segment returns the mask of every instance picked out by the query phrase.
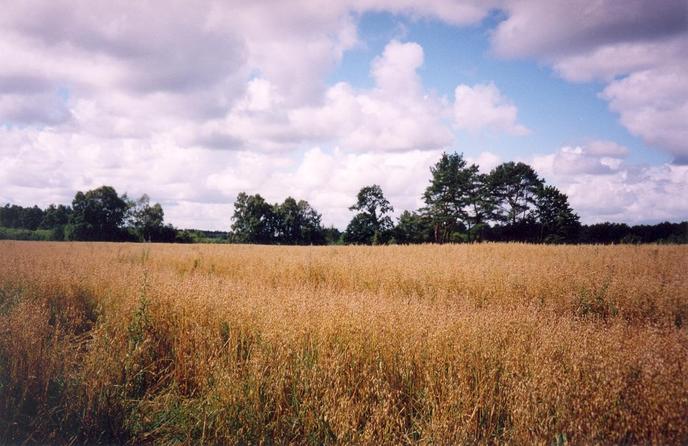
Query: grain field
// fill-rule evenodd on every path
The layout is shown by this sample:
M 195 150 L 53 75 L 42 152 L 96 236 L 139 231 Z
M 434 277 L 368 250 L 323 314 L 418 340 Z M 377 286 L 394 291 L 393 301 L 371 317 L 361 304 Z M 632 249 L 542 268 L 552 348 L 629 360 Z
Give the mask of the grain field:
M 0 242 L 0 443 L 107 444 L 491 444 L 688 443 L 688 246 L 546 246 L 515 244 L 440 245 L 367 247 L 281 247 L 277 246 Z

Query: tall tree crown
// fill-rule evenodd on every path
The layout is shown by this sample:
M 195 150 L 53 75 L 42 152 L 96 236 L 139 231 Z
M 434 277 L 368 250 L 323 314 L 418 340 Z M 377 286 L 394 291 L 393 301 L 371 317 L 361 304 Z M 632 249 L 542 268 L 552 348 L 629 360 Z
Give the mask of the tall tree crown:
M 385 197 L 380 186 L 374 185 L 363 187 L 357 195 L 357 202 L 348 209 L 354 211 L 359 211 L 350 222 L 345 232 L 345 239 L 350 242 L 367 244 L 384 243 L 390 236 L 390 232 L 393 226 L 392 220 L 388 214 L 393 211 L 393 207 Z
M 498 219 L 513 224 L 532 218 L 536 195 L 543 185 L 543 182 L 531 166 L 521 162 L 508 162 L 500 165 L 491 171 L 488 179 L 490 191 L 496 199 L 497 210 L 496 215 Z

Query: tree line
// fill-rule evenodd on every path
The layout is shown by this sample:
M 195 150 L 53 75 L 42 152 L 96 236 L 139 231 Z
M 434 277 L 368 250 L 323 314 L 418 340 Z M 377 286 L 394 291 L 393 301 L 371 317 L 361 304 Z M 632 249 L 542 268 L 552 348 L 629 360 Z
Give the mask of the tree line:
M 578 216 L 570 206 L 566 195 L 537 175 L 534 169 L 525 163 L 505 162 L 483 175 L 476 164 L 470 164 L 458 153 L 444 153 L 431 170 L 431 179 L 422 196 L 424 206 L 415 210 L 402 212 L 395 223 L 391 216 L 394 210 L 379 185 L 364 186 L 358 193 L 350 209 L 354 214 L 344 231 L 321 225 L 322 216 L 306 201 L 288 197 L 281 203 L 270 204 L 259 194 L 251 195 L 241 192 L 235 201 L 231 229 L 228 233 L 217 231 L 179 230 L 164 222 L 164 211 L 159 203 L 151 204 L 147 194 L 134 201 L 125 194 L 120 196 L 112 186 L 104 186 L 85 192 L 77 192 L 70 206 L 52 204 L 45 209 L 7 204 L 0 208 L 0 238 L 18 238 L 60 240 L 168 242 L 222 242 L 295 245 L 452 243 L 490 241 L 515 241 L 537 243 L 688 243 L 688 222 L 630 226 L 620 223 L 581 224 Z
M 50 204 L 44 211 L 37 206 L 27 207 L 7 204 L 0 208 L 0 227 L 5 228 L 0 234 L 1 238 L 19 238 L 57 240 L 94 241 L 140 241 L 163 242 L 188 241 L 171 225 L 164 224 L 164 211 L 159 203 L 151 204 L 149 198 L 146 194 L 135 200 L 131 199 L 125 194 L 120 196 L 112 186 L 102 186 L 86 192 L 77 192 L 70 206 Z
M 531 166 L 521 162 L 508 162 L 500 164 L 488 174 L 482 174 L 476 164 L 468 164 L 461 153 L 444 154 L 431 169 L 430 183 L 422 196 L 425 206 L 413 211 L 403 210 L 395 225 L 391 217 L 394 210 L 379 185 L 364 186 L 358 193 L 355 202 L 349 209 L 355 213 L 343 234 L 335 228 L 323 228 L 320 224 L 320 215 L 305 201 L 296 202 L 291 196 L 282 204 L 269 205 L 259 194 L 247 195 L 241 192 L 236 202 L 230 239 L 234 242 L 276 244 L 314 244 L 329 243 L 374 245 L 379 244 L 450 243 L 487 241 L 513 241 L 537 243 L 688 243 L 688 222 L 632 226 L 614 223 L 583 225 L 569 204 L 567 196 L 552 185 L 547 185 Z

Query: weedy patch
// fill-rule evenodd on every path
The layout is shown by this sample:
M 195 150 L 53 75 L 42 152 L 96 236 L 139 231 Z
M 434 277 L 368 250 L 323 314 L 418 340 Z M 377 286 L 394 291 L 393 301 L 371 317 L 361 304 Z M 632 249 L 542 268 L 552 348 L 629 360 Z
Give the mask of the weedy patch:
M 594 317 L 599 318 L 605 321 L 617 316 L 619 313 L 617 306 L 613 303 L 608 295 L 609 282 L 605 282 L 600 286 L 591 290 L 587 289 L 583 289 L 578 293 L 577 305 L 575 310 L 575 314 L 580 317 Z

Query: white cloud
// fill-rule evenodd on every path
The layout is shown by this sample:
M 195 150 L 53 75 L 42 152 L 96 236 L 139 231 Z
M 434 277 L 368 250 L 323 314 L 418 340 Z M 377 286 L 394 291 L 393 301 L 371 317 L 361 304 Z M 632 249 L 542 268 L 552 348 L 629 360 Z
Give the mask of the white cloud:
M 404 43 L 394 40 L 387 45 L 384 50 L 382 55 L 374 60 L 371 72 L 378 88 L 382 91 L 392 95 L 404 95 L 413 96 L 418 94 L 421 86 L 420 79 L 416 72 L 423 64 L 424 55 L 422 47 L 415 42 Z
M 284 185 L 297 196 L 304 197 L 317 209 L 323 213 L 324 224 L 332 224 L 344 228 L 353 215 L 347 208 L 354 203 L 356 194 L 361 187 L 372 184 L 379 184 L 398 215 L 405 209 L 416 209 L 423 205 L 421 196 L 428 184 L 430 173 L 430 166 L 435 164 L 441 155 L 441 150 L 428 151 L 414 150 L 401 153 L 349 153 L 336 149 L 329 153 L 315 147 L 306 152 L 298 167 L 294 171 L 275 175 L 266 186 L 266 194 L 274 200 L 284 199 Z
M 674 156 L 675 162 L 683 164 L 688 163 L 688 85 L 685 75 L 688 70 L 688 62 L 684 62 L 636 72 L 624 78 L 611 82 L 601 95 L 609 101 L 611 109 L 619 113 L 622 124 L 632 133 L 641 137 L 652 146 L 661 147 Z
M 238 159 L 237 153 L 181 148 L 166 140 L 152 140 L 144 145 L 139 140 L 116 141 L 43 129 L 30 133 L 25 130 L 3 128 L 0 132 L 0 176 L 4 184 L 0 192 L 0 201 L 7 201 L 45 206 L 52 202 L 69 203 L 77 190 L 85 190 L 105 184 L 114 185 L 120 193 L 127 192 L 136 196 L 147 192 L 153 199 L 164 202 L 181 200 L 203 202 L 228 201 L 229 196 L 208 185 L 208 174 L 219 165 L 236 164 Z
M 110 184 L 135 196 L 145 192 L 164 205 L 168 220 L 180 226 L 227 229 L 233 199 L 239 191 L 259 192 L 276 202 L 288 194 L 307 199 L 324 214 L 325 222 L 343 226 L 351 216 L 347 209 L 360 186 L 379 182 L 397 210 L 417 208 L 429 177 L 429 168 L 454 141 L 452 120 L 458 128 L 522 135 L 529 131 L 517 121 L 517 108 L 491 83 L 458 86 L 452 102 L 425 89 L 419 75 L 425 56 L 420 44 L 391 41 L 369 68 L 374 87 L 360 90 L 345 82 L 327 86 L 326 78 L 348 50 L 360 44 L 356 22 L 368 11 L 386 11 L 415 19 L 437 19 L 457 26 L 478 23 L 496 6 L 508 14 L 493 36 L 494 50 L 502 56 L 539 57 L 569 80 L 602 79 L 609 84 L 602 94 L 630 131 L 674 154 L 678 161 L 685 158 L 686 84 L 680 80 L 685 67 L 676 61 L 686 54 L 685 33 L 678 25 L 685 18 L 670 0 L 661 8 L 635 1 L 612 7 L 606 1 L 569 7 L 567 2 L 454 1 L 450 0 L 353 0 L 323 4 L 306 0 L 290 2 L 120 2 L 74 0 L 28 1 L 4 4 L 0 24 L 0 201 L 45 205 L 53 202 L 70 203 L 75 191 Z M 581 207 L 595 201 L 584 179 L 634 204 L 639 193 L 632 184 L 641 183 L 653 190 L 666 215 L 685 216 L 685 207 L 665 195 L 684 193 L 685 175 L 679 166 L 631 168 L 622 160 L 626 150 L 607 141 L 555 153 L 539 161 L 573 190 Z M 474 160 L 486 171 L 501 160 L 484 151 Z M 631 204 L 620 207 L 619 220 L 637 218 Z M 606 211 L 585 211 L 592 218 Z
M 566 146 L 554 153 L 535 158 L 535 168 L 544 168 L 556 175 L 600 175 L 612 173 L 614 171 L 608 162 L 604 162 L 604 158 L 586 153 L 584 149 L 580 147 L 572 147 Z
M 85 190 L 105 184 L 115 185 L 119 192 L 137 196 L 145 192 L 164 205 L 167 221 L 181 227 L 224 229 L 229 227 L 233 200 L 238 192 L 260 193 L 272 202 L 281 201 L 288 195 L 306 199 L 323 214 L 324 223 L 344 227 L 352 216 L 348 209 L 361 186 L 379 183 L 398 214 L 405 209 L 415 209 L 422 205 L 421 196 L 430 178 L 429 168 L 439 160 L 441 150 L 354 153 L 340 149 L 329 151 L 318 148 L 309 149 L 301 156 L 280 156 L 264 153 L 183 148 L 163 139 L 142 145 L 134 139 L 124 143 L 62 133 L 47 129 L 31 133 L 22 130 L 5 128 L 0 131 L 0 175 L 4 185 L 0 192 L 0 202 L 36 203 L 42 206 L 52 203 L 70 203 L 76 190 Z M 537 156 L 530 161 L 539 173 L 570 196 L 572 205 L 587 223 L 606 220 L 636 222 L 685 219 L 688 211 L 688 167 L 675 165 L 637 166 L 627 164 L 623 158 L 626 149 L 608 141 L 594 141 L 583 146 L 565 147 L 553 154 Z M 494 154 L 486 151 L 469 160 L 478 163 L 483 171 L 487 171 L 502 160 Z
M 371 75 L 376 84 L 372 89 L 358 90 L 343 82 L 328 88 L 314 104 L 308 97 L 297 98 L 266 70 L 242 83 L 236 80 L 248 72 L 247 68 L 234 69 L 229 77 L 218 76 L 216 83 L 190 93 L 184 88 L 145 92 L 146 81 L 134 86 L 119 75 L 129 72 L 126 32 L 88 29 L 92 40 L 107 40 L 104 60 L 112 70 L 91 76 L 66 69 L 44 80 L 0 77 L 0 85 L 4 90 L 0 110 L 7 116 L 20 116 L 12 99 L 26 89 L 44 91 L 46 96 L 63 83 L 70 86 L 65 97 L 57 96 L 69 119 L 49 127 L 31 126 L 0 127 L 0 201 L 46 205 L 53 202 L 69 203 L 75 192 L 109 184 L 136 197 L 145 192 L 165 206 L 167 220 L 181 227 L 228 229 L 232 201 L 238 192 L 261 193 L 274 201 L 283 200 L 287 194 L 310 200 L 325 215 L 324 222 L 344 226 L 350 217 L 347 209 L 361 185 L 380 182 L 397 207 L 416 207 L 431 163 L 438 157 L 438 150 L 453 142 L 453 136 L 443 118 L 447 115 L 445 101 L 425 92 L 416 70 L 423 64 L 423 49 L 416 43 L 391 42 L 371 66 Z M 48 61 L 15 47 L 30 62 L 16 70 L 56 66 L 61 56 L 47 55 Z M 293 157 L 294 150 L 318 141 L 343 148 L 330 152 L 310 148 L 300 160 Z M 64 40 L 78 38 L 70 33 Z
M 669 61 L 686 59 L 688 47 L 685 43 L 685 35 L 680 35 L 675 38 L 649 41 L 635 41 L 615 43 L 598 46 L 586 52 L 555 58 L 553 65 L 556 71 L 565 79 L 577 82 L 585 82 L 599 79 L 609 82 L 620 76 L 662 65 Z
M 249 81 L 246 93 L 244 97 L 236 107 L 240 110 L 254 112 L 267 111 L 282 102 L 283 100 L 276 91 L 276 88 L 267 80 L 260 78 L 256 78 Z
M 289 107 L 280 95 L 278 87 L 264 78 L 251 80 L 246 94 L 226 116 L 220 119 L 207 121 L 200 128 L 196 143 L 207 146 L 214 141 L 225 142 L 232 147 L 263 151 L 288 150 L 315 143 L 327 143 L 340 146 L 345 150 L 364 152 L 390 151 L 429 150 L 445 147 L 453 142 L 453 136 L 443 119 L 446 107 L 441 99 L 425 93 L 417 72 L 423 62 L 423 49 L 417 43 L 392 41 L 385 48 L 382 55 L 373 61 L 371 75 L 375 81 L 375 87 L 368 90 L 357 90 L 347 83 L 341 82 L 327 89 L 320 104 Z
M 245 160 L 210 177 L 208 182 L 213 188 L 234 195 L 240 191 L 259 193 L 271 202 L 281 202 L 288 195 L 308 200 L 323 216 L 323 223 L 344 228 L 353 215 L 347 208 L 353 204 L 356 194 L 361 187 L 372 184 L 379 184 L 399 215 L 403 209 L 415 209 L 422 204 L 420 198 L 429 178 L 429 169 L 439 158 L 441 151 L 413 151 L 401 153 L 348 153 L 338 149 L 329 152 L 316 147 L 306 151 L 301 159 L 294 165 L 284 162 L 281 166 L 270 165 L 272 157 L 260 154 L 251 154 L 249 163 Z
M 560 0 L 520 1 L 505 1 L 502 7 L 507 16 L 492 33 L 493 49 L 499 55 L 509 57 L 525 57 L 529 56 L 553 58 L 591 51 L 602 45 L 643 40 L 650 41 L 685 32 L 686 20 L 688 13 L 684 0 L 664 0 L 660 3 L 642 0 L 630 0 L 622 2 L 611 0 L 600 0 L 592 2 L 587 0 Z
M 583 222 L 588 223 L 607 221 L 617 221 L 631 223 L 641 223 L 684 220 L 688 215 L 688 166 L 665 164 L 654 166 L 629 164 L 620 158 L 607 156 L 611 153 L 598 153 L 598 142 L 589 146 L 577 147 L 563 147 L 556 152 L 551 154 L 534 156 L 531 161 L 533 166 L 548 183 L 555 185 L 568 195 L 570 203 L 576 212 L 580 214 Z
M 477 164 L 481 173 L 488 173 L 499 164 L 502 162 L 501 158 L 497 155 L 493 153 L 488 151 L 481 152 L 477 157 L 466 156 L 466 161 L 470 164 Z
M 525 135 L 529 133 L 528 129 L 517 122 L 517 107 L 501 94 L 499 90 L 492 82 L 488 84 L 477 84 L 471 87 L 463 84 L 456 87 L 455 91 L 454 116 L 456 124 L 459 128 L 471 131 L 476 131 L 484 129 L 500 130 L 513 135 Z
M 629 152 L 628 148 L 613 141 L 603 140 L 593 140 L 586 144 L 584 150 L 587 155 L 590 155 L 602 157 L 610 157 L 623 158 L 627 156 Z
M 688 90 L 685 78 L 688 56 L 688 9 L 685 0 L 668 0 L 657 2 L 638 0 L 619 2 L 613 0 L 589 1 L 548 0 L 527 2 L 519 1 L 506 2 L 504 8 L 508 17 L 498 25 L 492 34 L 492 51 L 503 57 L 534 57 L 552 65 L 561 76 L 570 81 L 601 80 L 608 83 L 601 96 L 608 101 L 611 109 L 619 114 L 621 123 L 632 133 L 641 137 L 648 145 L 671 154 L 677 163 L 688 163 L 688 136 L 685 123 L 688 119 Z
M 565 146 L 553 153 L 545 155 L 536 156 L 533 161 L 536 168 L 559 177 L 565 177 L 581 175 L 607 175 L 619 172 L 625 165 L 623 160 L 628 154 L 627 148 L 612 141 L 602 140 L 593 140 L 582 146 Z

